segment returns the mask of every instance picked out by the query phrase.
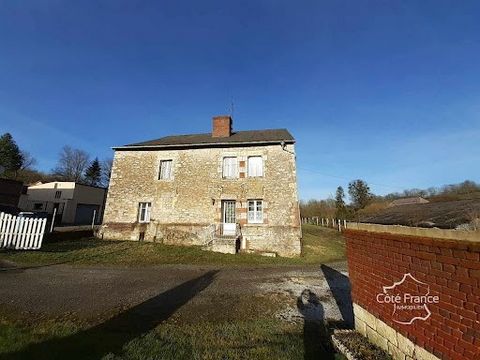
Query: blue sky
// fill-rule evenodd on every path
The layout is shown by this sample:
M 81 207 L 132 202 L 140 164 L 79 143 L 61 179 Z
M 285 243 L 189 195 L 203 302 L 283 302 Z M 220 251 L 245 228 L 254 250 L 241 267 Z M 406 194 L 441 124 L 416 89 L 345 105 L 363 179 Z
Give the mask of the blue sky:
M 212 116 L 227 113 L 234 98 L 234 129 L 288 128 L 297 139 L 298 178 L 301 198 L 322 198 L 334 193 L 336 187 L 356 178 L 366 179 L 375 193 L 382 194 L 407 188 L 436 186 L 466 180 L 480 181 L 480 3 L 476 1 L 262 1 L 59 1 L 0 1 L 0 132 L 11 132 L 21 147 L 38 159 L 38 168 L 48 170 L 54 167 L 58 152 L 66 144 L 86 150 L 93 156 L 103 158 L 111 155 L 111 146 L 169 135 L 210 131 Z

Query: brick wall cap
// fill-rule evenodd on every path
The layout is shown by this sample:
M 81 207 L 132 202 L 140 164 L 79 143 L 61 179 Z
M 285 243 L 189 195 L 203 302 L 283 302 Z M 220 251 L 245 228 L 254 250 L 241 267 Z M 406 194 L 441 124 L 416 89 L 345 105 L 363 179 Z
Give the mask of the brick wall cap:
M 427 238 L 434 238 L 440 240 L 459 240 L 480 243 L 480 231 L 451 230 L 432 228 L 424 228 L 412 227 L 397 225 L 386 225 L 363 223 L 348 223 L 346 232 L 353 231 L 364 231 L 376 233 L 380 233 L 413 236 Z

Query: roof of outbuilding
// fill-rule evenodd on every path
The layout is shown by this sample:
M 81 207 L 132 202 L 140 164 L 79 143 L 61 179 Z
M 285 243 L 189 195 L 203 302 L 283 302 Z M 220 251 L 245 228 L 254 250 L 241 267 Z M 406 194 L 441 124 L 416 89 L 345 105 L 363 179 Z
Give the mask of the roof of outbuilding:
M 294 137 L 286 129 L 269 129 L 265 130 L 241 131 L 234 132 L 228 137 L 212 137 L 212 133 L 186 135 L 168 136 L 153 140 L 130 144 L 124 146 L 114 147 L 115 150 L 123 150 L 145 148 L 176 148 L 228 146 L 243 145 L 268 144 L 285 142 L 286 143 L 295 143 Z

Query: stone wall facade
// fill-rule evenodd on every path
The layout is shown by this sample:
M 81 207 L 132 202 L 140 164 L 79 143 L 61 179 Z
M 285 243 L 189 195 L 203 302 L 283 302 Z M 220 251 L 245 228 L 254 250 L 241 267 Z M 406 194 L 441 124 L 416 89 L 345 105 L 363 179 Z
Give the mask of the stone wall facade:
M 364 224 L 358 227 L 362 230 L 351 230 L 356 227 L 353 223 L 346 231 L 348 265 L 354 305 L 355 323 L 356 329 L 376 344 L 389 352 L 395 360 L 429 359 L 455 360 L 466 359 L 480 359 L 480 234 L 471 232 L 404 228 L 397 226 L 391 227 L 392 233 L 387 232 L 390 227 Z M 428 300 L 414 301 L 412 295 L 429 295 Z
M 203 245 L 211 236 L 213 227 L 218 226 L 222 221 L 222 200 L 236 200 L 236 219 L 240 226 L 243 239 L 247 250 L 275 252 L 282 256 L 295 256 L 300 254 L 301 231 L 298 204 L 294 145 L 290 144 L 284 149 L 279 145 L 198 148 L 167 150 L 116 150 L 112 170 L 104 217 L 104 224 L 99 234 L 105 238 L 137 240 L 141 237 L 148 241 L 156 241 L 168 244 L 193 245 Z M 247 220 L 247 200 L 263 200 L 263 224 L 249 224 Z M 223 179 L 222 174 L 223 157 L 237 156 L 238 164 L 238 179 Z M 247 177 L 247 160 L 249 156 L 262 156 L 264 173 L 262 177 Z M 138 223 L 138 207 L 140 202 L 148 202 L 152 203 L 150 223 Z M 159 180 L 160 160 L 172 160 L 172 177 L 168 180 Z

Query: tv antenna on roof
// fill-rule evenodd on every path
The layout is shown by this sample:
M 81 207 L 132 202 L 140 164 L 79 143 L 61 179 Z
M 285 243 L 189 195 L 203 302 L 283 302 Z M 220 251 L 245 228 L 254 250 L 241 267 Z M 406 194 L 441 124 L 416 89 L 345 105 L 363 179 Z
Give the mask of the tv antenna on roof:
M 232 117 L 233 119 L 234 111 L 234 100 L 232 95 L 231 99 L 229 113 L 230 111 L 230 117 Z

